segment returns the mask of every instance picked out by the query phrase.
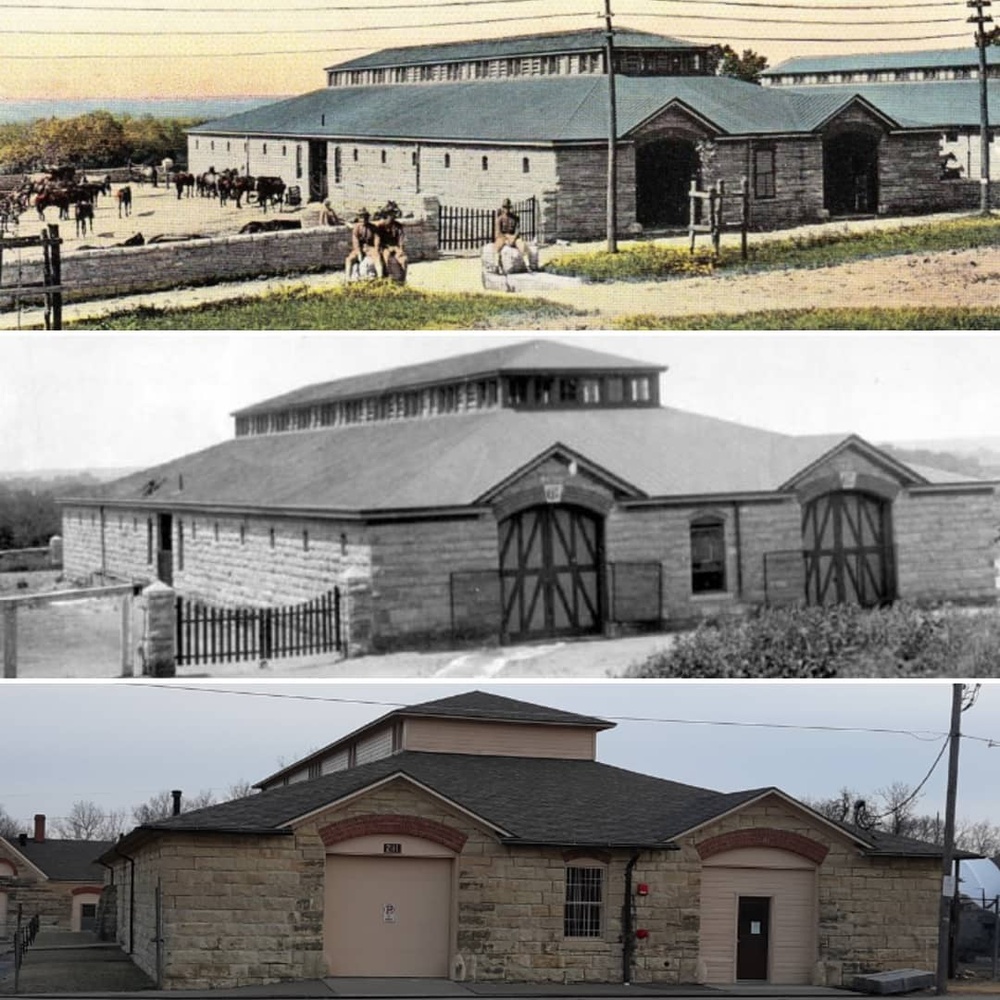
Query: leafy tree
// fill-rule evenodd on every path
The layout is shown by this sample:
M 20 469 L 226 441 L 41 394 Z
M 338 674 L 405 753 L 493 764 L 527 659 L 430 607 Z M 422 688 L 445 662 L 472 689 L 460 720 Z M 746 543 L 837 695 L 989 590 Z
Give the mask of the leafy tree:
M 762 72 L 768 68 L 768 58 L 749 49 L 745 49 L 739 54 L 729 44 L 711 46 L 708 55 L 708 64 L 710 71 L 716 75 L 732 77 L 759 85 Z

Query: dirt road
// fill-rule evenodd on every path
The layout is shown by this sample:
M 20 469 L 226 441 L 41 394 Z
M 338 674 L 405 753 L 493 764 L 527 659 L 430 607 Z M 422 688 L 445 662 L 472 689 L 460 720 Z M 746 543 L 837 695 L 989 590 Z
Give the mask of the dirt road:
M 540 297 L 586 312 L 572 320 L 552 321 L 553 328 L 603 328 L 625 315 L 643 314 L 685 316 L 707 313 L 735 314 L 768 309 L 883 306 L 910 307 L 917 305 L 955 306 L 996 302 L 1000 291 L 1000 248 L 984 248 L 976 250 L 890 257 L 810 270 L 781 270 L 748 275 L 730 274 L 659 282 L 565 285 L 546 283 L 536 291 Z M 82 238 L 72 235 L 72 224 L 62 223 L 66 252 L 71 253 L 82 244 L 113 244 L 141 231 L 146 239 L 159 234 L 199 233 L 205 235 L 236 232 L 244 222 L 261 217 L 257 207 L 237 209 L 231 204 L 224 209 L 213 199 L 177 199 L 172 189 L 134 188 L 133 216 L 119 220 L 111 199 L 103 199 L 96 212 L 95 235 Z M 295 287 L 323 290 L 342 284 L 343 274 L 335 273 L 259 280 L 131 296 L 100 302 L 74 304 L 64 308 L 65 322 L 92 320 L 124 308 L 191 305 Z M 428 291 L 477 292 L 481 290 L 478 255 L 412 264 L 409 281 L 412 287 Z M 914 224 L 912 218 L 855 221 L 799 228 L 795 233 L 838 230 L 887 229 Z M 0 314 L 0 329 L 36 328 L 44 325 L 40 308 Z M 584 248 L 585 244 L 544 249 L 541 263 Z M 316 207 L 307 206 L 285 216 L 301 218 L 306 225 L 313 223 Z M 31 232 L 35 223 L 30 213 L 25 215 L 22 230 Z M 754 234 L 753 240 L 773 238 L 774 234 Z M 683 237 L 663 242 L 685 244 Z M 932 220 L 954 217 L 940 214 Z

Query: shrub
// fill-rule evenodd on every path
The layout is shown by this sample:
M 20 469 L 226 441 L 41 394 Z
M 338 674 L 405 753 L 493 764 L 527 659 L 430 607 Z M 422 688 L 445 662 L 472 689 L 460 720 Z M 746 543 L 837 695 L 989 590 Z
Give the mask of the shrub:
M 977 613 L 950 608 L 930 610 L 899 604 L 890 608 L 866 610 L 850 605 L 830 607 L 763 609 L 746 618 L 701 624 L 694 632 L 679 637 L 671 647 L 628 669 L 627 676 L 645 678 L 815 678 L 909 676 L 994 676 L 1000 674 L 1000 619 L 995 612 Z
M 692 254 L 684 249 L 652 243 L 642 243 L 623 247 L 615 254 L 606 251 L 590 252 L 563 255 L 545 266 L 549 272 L 582 276 L 594 281 L 653 280 L 681 276 L 711 275 L 715 267 L 712 256 L 702 251 Z

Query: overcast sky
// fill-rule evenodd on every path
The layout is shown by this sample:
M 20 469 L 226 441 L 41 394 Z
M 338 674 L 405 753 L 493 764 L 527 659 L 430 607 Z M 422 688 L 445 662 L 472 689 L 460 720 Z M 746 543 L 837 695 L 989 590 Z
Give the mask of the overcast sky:
M 233 782 L 258 780 L 402 704 L 414 704 L 471 689 L 451 684 L 211 684 L 167 687 L 148 683 L 10 682 L 3 684 L 4 721 L 0 736 L 4 759 L 18 764 L 5 769 L 0 802 L 9 814 L 27 823 L 35 813 L 64 817 L 76 800 L 94 801 L 105 809 L 128 809 L 162 791 L 177 788 L 190 795 L 209 788 L 223 798 Z M 605 763 L 713 789 L 732 790 L 776 785 L 796 797 L 834 795 L 845 785 L 867 795 L 897 780 L 915 787 L 929 770 L 948 730 L 952 689 L 949 683 L 773 683 L 759 681 L 743 683 L 595 683 L 483 684 L 478 687 L 512 697 L 617 721 L 617 728 L 598 737 L 598 758 Z M 959 817 L 1000 823 L 1000 746 L 988 747 L 987 739 L 1000 743 L 1000 683 L 985 684 L 974 707 L 962 716 L 963 739 L 960 754 Z M 908 730 L 919 736 L 682 724 L 679 720 L 773 723 L 794 727 L 827 726 Z M 917 803 L 920 812 L 943 814 L 947 755 L 943 757 Z M 216 693 L 237 690 L 255 694 Z
M 522 335 L 426 334 L 48 334 L 32 333 L 0 337 L 0 471 L 101 467 L 147 467 L 232 437 L 232 410 L 303 385 L 508 343 Z M 1000 338 L 993 335 L 768 334 L 557 335 L 555 339 L 669 366 L 661 386 L 664 404 L 792 434 L 856 432 L 872 442 L 1000 435 L 996 374 L 1000 369 Z
M 34 0 L 2 0 L 4 69 L 0 85 L 0 98 L 171 97 L 299 94 L 325 86 L 323 67 L 381 48 L 603 26 L 599 3 L 585 0 L 280 0 L 75 0 L 45 8 Z M 686 39 L 699 44 L 730 43 L 739 50 L 750 48 L 767 56 L 773 66 L 792 55 L 972 47 L 973 35 L 964 6 L 946 0 L 921 6 L 901 0 L 887 0 L 877 8 L 867 0 L 789 4 L 786 0 L 768 0 L 742 6 L 704 0 L 622 0 L 614 5 L 615 24 Z

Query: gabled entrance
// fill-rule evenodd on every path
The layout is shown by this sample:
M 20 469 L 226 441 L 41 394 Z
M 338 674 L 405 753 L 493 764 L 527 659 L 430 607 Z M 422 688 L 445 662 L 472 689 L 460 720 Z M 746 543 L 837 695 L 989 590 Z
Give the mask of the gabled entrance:
M 502 605 L 502 634 L 510 640 L 584 634 L 598 632 L 602 626 L 603 518 L 585 509 L 563 504 L 543 504 L 522 509 L 498 523 Z
M 636 219 L 644 228 L 657 228 L 687 226 L 689 219 L 689 190 L 692 179 L 699 177 L 700 161 L 694 141 L 679 139 L 663 139 L 637 145 L 635 152 L 636 166 Z
M 880 135 L 871 131 L 851 130 L 836 133 L 825 139 L 823 145 L 824 175 L 824 206 L 832 215 L 873 214 L 878 211 L 879 197 L 879 161 L 878 150 Z
M 890 502 L 879 497 L 858 491 L 836 491 L 820 495 L 804 506 L 802 523 L 807 602 L 812 605 L 849 603 L 872 607 L 894 600 L 895 588 Z

